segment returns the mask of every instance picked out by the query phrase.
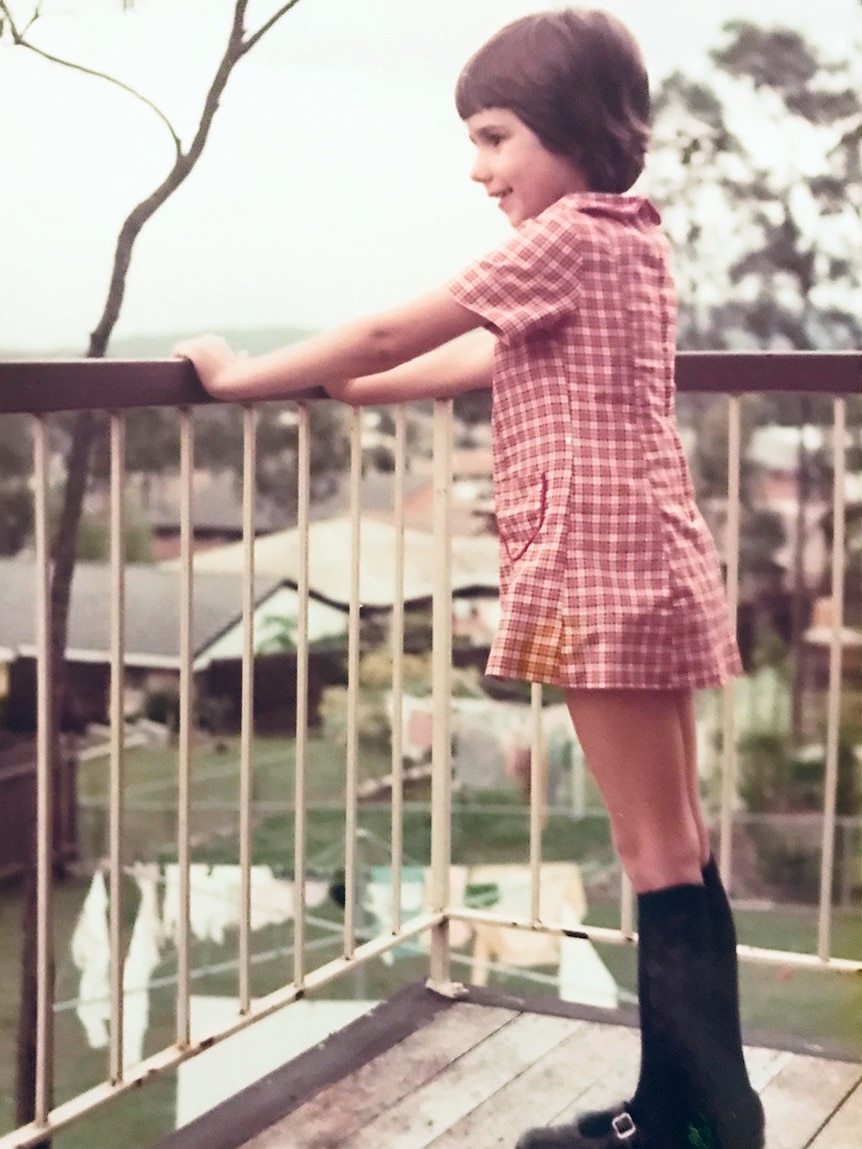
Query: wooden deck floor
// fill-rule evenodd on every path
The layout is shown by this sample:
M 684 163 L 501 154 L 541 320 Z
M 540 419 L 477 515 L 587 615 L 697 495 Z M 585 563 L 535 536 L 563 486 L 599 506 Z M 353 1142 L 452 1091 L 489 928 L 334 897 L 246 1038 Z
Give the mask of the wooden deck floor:
M 636 1081 L 639 1050 L 638 1032 L 630 1024 L 608 1023 L 603 1012 L 476 990 L 456 1003 L 415 985 L 168 1139 L 159 1149 L 511 1149 L 524 1127 L 569 1119 L 575 1112 L 620 1100 Z M 860 1149 L 862 1145 L 862 1065 L 803 1052 L 753 1045 L 745 1048 L 750 1076 L 763 1101 L 767 1117 L 767 1149 Z

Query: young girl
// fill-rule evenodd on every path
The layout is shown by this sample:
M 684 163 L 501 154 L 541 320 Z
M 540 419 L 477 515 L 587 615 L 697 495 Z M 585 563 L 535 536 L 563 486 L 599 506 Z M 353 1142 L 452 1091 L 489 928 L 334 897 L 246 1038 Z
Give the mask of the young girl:
M 565 1126 L 533 1129 L 522 1136 L 517 1149 L 609 1149 L 760 1149 L 764 1140 L 762 1107 L 747 1078 L 740 1038 L 735 928 L 709 843 L 699 801 L 692 691 L 721 684 L 741 669 L 713 543 L 697 509 L 674 418 L 675 295 L 658 214 L 645 198 L 625 195 L 642 170 L 648 135 L 649 85 L 637 44 L 617 19 L 598 11 L 571 9 L 526 17 L 502 29 L 468 62 L 457 83 L 456 103 L 477 152 L 472 175 L 516 228 L 509 240 L 440 289 L 399 308 L 261 357 L 241 359 L 215 336 L 180 344 L 175 353 L 192 360 L 207 391 L 223 399 L 244 401 L 285 396 L 316 384 L 351 404 L 450 396 L 471 388 L 492 386 L 496 510 L 501 546 L 501 619 L 487 673 L 562 686 L 578 737 L 607 805 L 616 848 L 638 895 L 641 1071 L 630 1100 Z

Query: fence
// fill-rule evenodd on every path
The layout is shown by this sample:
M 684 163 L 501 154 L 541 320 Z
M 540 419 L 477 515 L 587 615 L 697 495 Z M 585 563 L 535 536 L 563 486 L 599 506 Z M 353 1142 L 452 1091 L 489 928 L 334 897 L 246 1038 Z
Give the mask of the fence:
M 452 781 L 449 767 L 452 622 L 449 505 L 452 479 L 452 404 L 434 403 L 433 729 L 429 908 L 409 917 L 403 905 L 404 736 L 399 717 L 403 693 L 405 411 L 395 410 L 395 528 L 397 541 L 393 555 L 391 801 L 392 906 L 389 929 L 369 939 L 362 939 L 357 910 L 359 789 L 358 701 L 359 702 L 361 425 L 357 414 L 351 416 L 347 741 L 344 748 L 344 922 L 342 956 L 317 965 L 306 935 L 310 397 L 298 403 L 298 528 L 303 541 L 297 582 L 293 976 L 279 990 L 253 1002 L 251 991 L 255 409 L 243 409 L 244 622 L 238 869 L 237 1011 L 231 1021 L 205 1041 L 192 1039 L 190 1009 L 191 870 L 195 849 L 190 835 L 194 755 L 192 618 L 194 609 L 192 475 L 194 470 L 194 406 L 207 401 L 189 365 L 177 362 L 0 363 L 0 411 L 32 414 L 36 525 L 34 593 L 38 619 L 38 915 L 36 1106 L 34 1120 L 0 1139 L 0 1149 L 32 1145 L 108 1100 L 146 1083 L 228 1035 L 253 1024 L 409 940 L 427 934 L 429 940 L 428 973 L 432 984 L 445 991 L 451 984 L 449 926 L 460 921 L 624 943 L 633 940 L 633 899 L 627 888 L 618 928 L 580 927 L 574 931 L 542 916 L 543 753 L 542 688 L 531 688 L 530 910 L 518 920 L 453 900 L 450 879 Z M 50 544 L 47 536 L 50 444 L 45 422 L 51 411 L 109 410 L 111 437 L 110 713 L 112 732 L 107 873 L 111 941 L 109 1041 L 104 1082 L 54 1106 L 52 1092 L 52 793 L 50 730 Z M 176 952 L 178 952 L 175 1041 L 132 1067 L 123 1056 L 124 855 L 124 569 L 119 544 L 123 532 L 124 414 L 130 407 L 168 406 L 179 409 L 182 494 L 177 765 Z M 728 600 L 736 613 L 739 599 L 741 407 L 747 393 L 817 392 L 832 397 L 834 449 L 831 621 L 828 628 L 825 776 L 820 814 L 818 939 L 815 953 L 797 953 L 742 947 L 741 954 L 751 960 L 858 974 L 862 963 L 830 955 L 844 621 L 846 510 L 845 453 L 848 396 L 858 396 L 862 382 L 862 354 L 681 354 L 678 365 L 678 389 L 727 395 L 729 475 L 725 543 Z M 720 866 L 732 884 L 736 817 L 736 720 L 733 690 L 727 689 L 722 710 Z

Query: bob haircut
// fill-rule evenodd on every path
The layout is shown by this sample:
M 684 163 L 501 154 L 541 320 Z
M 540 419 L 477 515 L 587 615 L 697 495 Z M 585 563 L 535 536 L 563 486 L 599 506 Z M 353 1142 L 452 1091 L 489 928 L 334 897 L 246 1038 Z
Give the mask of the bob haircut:
M 592 191 L 616 193 L 626 192 L 642 172 L 648 142 L 650 106 L 649 81 L 639 47 L 628 29 L 614 17 L 599 10 L 571 8 L 526 16 L 505 26 L 474 54 L 462 70 L 456 86 L 455 101 L 459 115 L 464 120 L 487 108 L 504 108 L 514 113 L 538 138 L 549 151 L 573 159 L 583 171 Z

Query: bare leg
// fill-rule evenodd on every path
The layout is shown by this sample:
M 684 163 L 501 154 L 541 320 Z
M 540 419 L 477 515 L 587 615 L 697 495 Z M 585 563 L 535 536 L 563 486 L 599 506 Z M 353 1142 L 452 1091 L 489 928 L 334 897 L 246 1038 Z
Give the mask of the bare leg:
M 686 777 L 692 813 L 696 823 L 700 845 L 700 861 L 701 867 L 705 866 L 711 855 L 711 845 L 703 814 L 700 791 L 697 757 L 696 726 L 693 695 L 691 691 L 682 691 L 678 693 L 680 719 L 686 764 Z
M 615 844 L 624 868 L 638 894 L 681 884 L 702 884 L 703 825 L 699 801 L 693 802 L 689 760 L 694 752 L 693 732 L 683 717 L 691 703 L 690 691 L 615 690 L 571 690 L 566 693 L 568 707 L 588 765 L 602 793 L 609 815 Z
M 729 1149 L 764 1149 L 763 1109 L 746 1076 L 736 1013 L 734 947 L 730 914 L 717 908 L 721 892 L 713 862 L 702 872 L 710 851 L 699 798 L 693 701 L 689 690 L 677 691 L 568 691 L 569 709 L 587 761 L 603 794 L 619 856 L 638 893 L 638 990 L 641 1024 L 641 1069 L 635 1093 L 622 1105 L 585 1114 L 569 1124 L 528 1130 L 518 1142 L 517 1149 L 611 1149 L 627 1141 L 634 1149 L 689 1149 L 694 1145 L 721 1145 Z

